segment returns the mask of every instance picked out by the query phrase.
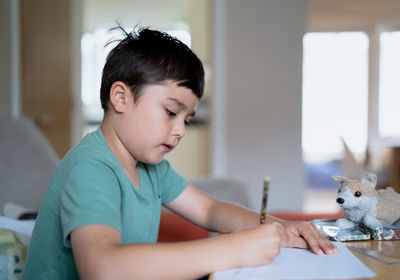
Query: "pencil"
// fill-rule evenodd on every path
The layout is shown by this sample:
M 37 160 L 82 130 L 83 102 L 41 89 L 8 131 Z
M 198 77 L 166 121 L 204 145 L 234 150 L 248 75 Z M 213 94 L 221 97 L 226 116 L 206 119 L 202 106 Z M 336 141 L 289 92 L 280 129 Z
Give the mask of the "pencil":
M 270 177 L 268 176 L 267 175 L 264 179 L 263 194 L 261 210 L 260 220 L 260 224 L 264 224 L 266 219 L 267 206 L 268 196 L 270 181 Z

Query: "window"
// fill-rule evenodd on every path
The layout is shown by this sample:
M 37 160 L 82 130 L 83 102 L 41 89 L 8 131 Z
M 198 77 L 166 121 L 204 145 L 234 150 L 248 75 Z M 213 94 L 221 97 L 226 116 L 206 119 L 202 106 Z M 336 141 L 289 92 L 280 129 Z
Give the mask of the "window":
M 110 45 L 106 47 L 104 46 L 111 37 L 107 30 L 108 29 L 96 29 L 95 31 L 86 33 L 82 36 L 81 41 L 82 63 L 82 78 L 81 95 L 84 121 L 86 125 L 96 125 L 101 122 L 103 115 L 103 109 L 102 111 L 99 95 L 100 97 L 101 76 L 106 57 L 112 47 Z
M 382 32 L 380 35 L 380 61 L 379 96 L 379 135 L 382 137 L 400 137 L 400 81 L 399 77 L 400 69 L 400 31 L 394 32 Z
M 354 153 L 362 153 L 366 150 L 367 136 L 368 108 L 368 59 L 369 43 L 368 36 L 362 32 L 323 32 L 319 33 L 308 33 L 304 36 L 303 47 L 303 111 L 302 144 L 305 160 L 309 162 L 324 162 L 341 157 L 343 146 L 341 141 L 342 137 Z

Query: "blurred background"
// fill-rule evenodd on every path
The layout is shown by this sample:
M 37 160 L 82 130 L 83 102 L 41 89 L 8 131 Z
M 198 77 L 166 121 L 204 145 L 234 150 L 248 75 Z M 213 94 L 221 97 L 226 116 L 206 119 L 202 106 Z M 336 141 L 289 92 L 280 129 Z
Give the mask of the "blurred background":
M 330 176 L 339 175 L 358 178 L 365 170 L 377 173 L 379 186 L 392 185 L 400 191 L 400 112 L 398 108 L 400 103 L 400 0 L 130 0 L 0 0 L 0 116 L 15 118 L 24 116 L 32 118 L 60 158 L 88 132 L 96 129 L 102 119 L 102 111 L 99 100 L 101 73 L 106 56 L 112 46 L 104 47 L 107 41 L 120 35 L 109 31 L 118 22 L 129 30 L 138 25 L 165 31 L 185 42 L 203 61 L 206 72 L 206 91 L 193 124 L 187 128 L 187 134 L 176 150 L 166 157 L 175 169 L 187 178 L 229 178 L 242 183 L 249 198 L 249 208 L 258 209 L 261 205 L 262 180 L 268 174 L 271 178 L 270 209 L 312 212 L 338 212 L 335 200 L 337 188 Z

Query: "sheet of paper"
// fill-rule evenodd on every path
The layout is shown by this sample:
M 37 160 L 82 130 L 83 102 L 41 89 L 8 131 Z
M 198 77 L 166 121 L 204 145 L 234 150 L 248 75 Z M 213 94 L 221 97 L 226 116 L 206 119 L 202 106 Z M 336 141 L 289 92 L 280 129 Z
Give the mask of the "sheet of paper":
M 309 251 L 300 249 L 290 248 L 282 248 L 280 254 L 275 258 L 273 262 L 268 265 L 250 268 L 240 268 L 215 272 L 214 275 L 214 280 L 238 280 L 242 279 L 251 280 L 265 280 L 284 279 L 288 280 L 317 279 L 338 279 L 367 278 L 374 277 L 375 274 L 347 249 L 343 243 L 337 242 L 332 242 L 339 248 L 339 253 L 335 255 L 330 255 L 318 256 Z

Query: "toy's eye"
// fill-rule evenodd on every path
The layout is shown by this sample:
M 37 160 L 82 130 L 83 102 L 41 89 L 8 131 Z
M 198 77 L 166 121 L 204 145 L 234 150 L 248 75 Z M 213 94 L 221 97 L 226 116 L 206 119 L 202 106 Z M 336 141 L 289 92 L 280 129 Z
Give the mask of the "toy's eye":
M 362 194 L 358 191 L 356 192 L 355 192 L 354 196 L 356 197 L 360 197 L 361 195 Z

